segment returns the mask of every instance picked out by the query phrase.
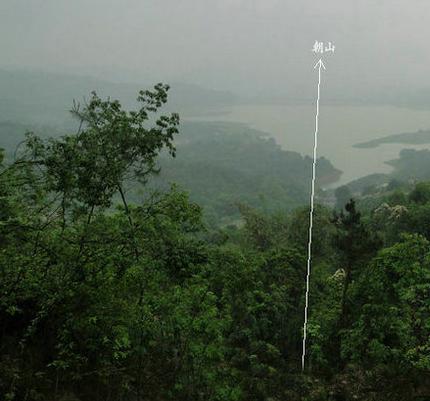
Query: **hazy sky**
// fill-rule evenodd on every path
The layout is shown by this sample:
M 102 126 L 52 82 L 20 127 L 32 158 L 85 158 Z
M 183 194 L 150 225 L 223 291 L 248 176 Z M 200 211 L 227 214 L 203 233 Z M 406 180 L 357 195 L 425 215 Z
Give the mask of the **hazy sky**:
M 430 0 L 424 0 L 216 0 L 0 0 L 0 66 L 14 66 L 84 74 L 125 81 L 182 81 L 201 84 L 205 86 L 248 93 L 269 92 L 286 93 L 290 87 L 299 90 L 309 80 L 316 57 L 310 50 L 315 40 L 332 41 L 336 46 L 336 53 L 325 58 L 332 86 L 349 91 L 358 88 L 374 89 L 385 86 L 414 87 L 429 82 L 430 52 Z

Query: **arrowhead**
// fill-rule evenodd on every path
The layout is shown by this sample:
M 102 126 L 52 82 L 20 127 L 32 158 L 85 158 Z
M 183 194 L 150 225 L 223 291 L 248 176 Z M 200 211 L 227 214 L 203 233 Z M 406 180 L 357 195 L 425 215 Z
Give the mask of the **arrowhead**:
M 316 64 L 314 67 L 315 70 L 318 66 L 319 69 L 321 69 L 321 67 L 325 70 L 326 68 L 322 60 L 321 58 Z

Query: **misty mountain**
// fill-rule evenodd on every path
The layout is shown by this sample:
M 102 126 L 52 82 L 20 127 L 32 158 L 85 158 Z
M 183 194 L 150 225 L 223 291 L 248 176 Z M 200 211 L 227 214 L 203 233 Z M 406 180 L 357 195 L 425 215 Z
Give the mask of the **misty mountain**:
M 82 103 L 91 91 L 95 91 L 102 97 L 110 97 L 119 99 L 127 107 L 133 107 L 138 89 L 149 89 L 154 83 L 115 83 L 85 76 L 56 74 L 45 72 L 23 71 L 12 71 L 0 69 L 0 121 L 18 121 L 24 124 L 32 123 L 56 125 L 71 124 L 71 117 L 69 113 L 73 99 Z M 229 92 L 207 89 L 197 85 L 182 83 L 170 83 L 171 88 L 169 94 L 169 110 L 178 112 L 183 116 L 191 114 L 207 113 L 214 109 L 230 106 L 236 102 L 236 96 Z
M 404 133 L 391 135 L 365 142 L 359 143 L 354 145 L 354 147 L 359 148 L 373 148 L 383 144 L 393 143 L 408 144 L 426 144 L 430 143 L 430 130 L 420 130 L 413 133 Z
M 245 203 L 253 207 L 268 211 L 289 210 L 308 203 L 312 162 L 311 158 L 292 151 L 283 150 L 276 141 L 264 132 L 250 128 L 244 124 L 215 122 L 184 122 L 177 140 L 177 155 L 175 159 L 164 156 L 160 160 L 161 174 L 153 178 L 152 186 L 166 190 L 171 183 L 176 183 L 191 194 L 191 198 L 203 206 L 207 216 L 211 216 L 215 222 L 223 219 L 228 222 L 239 217 L 238 203 Z M 332 166 L 329 160 L 322 157 L 318 159 L 317 184 L 320 187 L 334 183 L 340 178 L 341 171 Z

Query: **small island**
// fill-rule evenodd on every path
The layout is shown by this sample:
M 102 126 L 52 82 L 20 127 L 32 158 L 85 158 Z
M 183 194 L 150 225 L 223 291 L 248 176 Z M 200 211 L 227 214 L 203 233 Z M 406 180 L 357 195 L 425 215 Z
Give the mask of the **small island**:
M 354 144 L 353 147 L 358 148 L 374 148 L 379 146 L 379 145 L 392 143 L 399 144 L 408 144 L 415 145 L 430 144 L 430 130 L 419 130 L 413 133 L 404 133 L 391 135 L 375 139 L 370 141 Z

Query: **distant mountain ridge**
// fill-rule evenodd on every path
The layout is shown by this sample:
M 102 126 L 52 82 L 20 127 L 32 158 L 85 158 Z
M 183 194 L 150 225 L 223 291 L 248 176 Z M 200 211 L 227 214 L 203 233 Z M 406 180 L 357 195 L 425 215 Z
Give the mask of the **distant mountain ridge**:
M 93 90 L 103 97 L 108 96 L 119 99 L 125 107 L 133 107 L 139 90 L 151 88 L 155 83 L 116 83 L 85 76 L 78 76 L 35 71 L 13 71 L 0 69 L 0 121 L 15 121 L 25 124 L 30 123 L 56 125 L 70 122 L 71 118 L 68 112 L 72 105 L 72 100 L 83 101 Z M 217 109 L 230 106 L 235 103 L 237 99 L 235 95 L 229 92 L 214 90 L 191 84 L 165 82 L 171 86 L 169 93 L 168 109 L 178 112 L 182 115 L 206 113 L 212 109 Z

